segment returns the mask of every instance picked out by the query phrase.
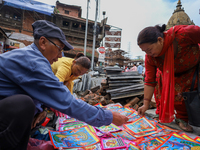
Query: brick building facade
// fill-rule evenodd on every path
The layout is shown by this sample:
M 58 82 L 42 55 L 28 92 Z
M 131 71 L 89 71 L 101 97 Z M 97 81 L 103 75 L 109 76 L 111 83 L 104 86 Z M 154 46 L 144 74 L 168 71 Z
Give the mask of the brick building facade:
M 54 9 L 51 14 L 46 13 L 41 10 L 39 11 L 31 10 L 30 8 L 26 9 L 27 8 L 21 9 L 23 7 L 17 6 L 19 7 L 15 7 L 15 2 L 14 0 L 12 5 L 8 5 L 6 4 L 6 0 L 2 0 L 4 1 L 0 4 L 0 23 L 1 21 L 0 27 L 6 32 L 16 32 L 28 35 L 33 36 L 32 31 L 32 23 L 36 21 L 37 20 L 42 20 L 42 19 L 50 21 L 54 23 L 59 27 L 62 29 L 66 36 L 67 41 L 74 47 L 74 50 L 71 50 L 65 53 L 65 55 L 69 55 L 68 54 L 72 57 L 78 52 L 83 52 L 84 50 L 85 29 L 86 25 L 86 20 L 85 18 L 81 18 L 82 10 L 80 6 L 78 6 L 63 4 L 58 1 L 57 0 L 56 5 Z M 87 46 L 86 55 L 91 58 L 92 51 L 93 39 L 93 35 L 94 21 L 89 20 L 88 23 Z M 102 40 L 102 38 L 100 39 L 98 35 L 102 33 L 102 27 L 100 23 L 98 21 L 97 26 L 97 32 L 96 39 L 95 48 L 99 47 Z M 95 61 L 99 60 L 98 59 L 98 52 L 95 51 Z M 33 1 L 24 0 L 25 4 L 23 5 L 27 5 L 28 3 L 35 2 Z M 105 30 L 109 30 L 110 26 L 109 25 L 105 25 Z M 24 41 L 25 45 L 32 43 L 30 42 Z M 51 8 L 53 6 L 46 6 Z

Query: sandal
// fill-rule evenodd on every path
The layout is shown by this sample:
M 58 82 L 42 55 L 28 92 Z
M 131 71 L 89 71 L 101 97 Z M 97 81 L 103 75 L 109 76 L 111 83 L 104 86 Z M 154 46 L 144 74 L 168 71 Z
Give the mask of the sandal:
M 158 121 L 159 121 L 159 114 L 157 114 L 153 116 L 153 120 L 154 119 Z
M 181 119 L 175 119 L 176 124 L 184 131 L 189 132 L 193 132 L 193 129 L 188 123 Z

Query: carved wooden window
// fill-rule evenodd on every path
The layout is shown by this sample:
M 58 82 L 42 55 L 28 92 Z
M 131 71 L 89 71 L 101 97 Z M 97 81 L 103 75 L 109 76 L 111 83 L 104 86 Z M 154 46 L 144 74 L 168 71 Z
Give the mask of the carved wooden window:
M 79 23 L 75 23 L 75 21 L 72 25 L 73 28 L 78 28 L 79 27 Z
M 10 14 L 9 11 L 6 11 L 5 14 L 5 18 L 10 18 Z
M 69 21 L 63 21 L 63 25 L 64 27 L 68 27 L 69 25 Z
M 85 31 L 86 25 L 85 24 L 81 24 L 81 29 Z
M 69 14 L 70 11 L 66 10 L 65 9 L 65 14 Z
M 21 21 L 21 15 L 19 14 L 14 13 L 13 15 L 13 19 L 17 21 Z

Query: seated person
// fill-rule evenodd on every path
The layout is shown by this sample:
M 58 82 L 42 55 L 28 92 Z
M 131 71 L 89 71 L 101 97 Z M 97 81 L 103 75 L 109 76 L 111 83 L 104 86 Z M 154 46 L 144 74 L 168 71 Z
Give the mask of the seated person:
M 72 95 L 73 93 L 73 84 L 74 86 L 73 80 L 78 78 L 79 76 L 84 74 L 90 69 L 91 65 L 90 59 L 83 55 L 82 57 L 82 54 L 79 58 L 78 54 L 79 55 L 82 53 L 78 53 L 74 60 L 73 58 L 66 57 L 58 58 L 58 61 L 55 62 L 51 65 L 53 73 L 54 73 L 57 78 L 58 76 L 59 81 L 64 83 L 67 87 L 71 93 Z

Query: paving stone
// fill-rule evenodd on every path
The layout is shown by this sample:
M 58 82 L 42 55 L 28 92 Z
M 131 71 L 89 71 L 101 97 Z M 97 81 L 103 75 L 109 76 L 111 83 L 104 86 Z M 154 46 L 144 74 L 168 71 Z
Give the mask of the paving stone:
M 194 139 L 195 137 L 200 136 L 200 127 L 198 127 L 192 126 L 194 131 L 193 132 L 193 133 L 186 132 L 182 131 L 182 132 L 187 134 L 189 136 Z M 170 123 L 160 123 L 167 126 L 171 128 L 181 130 L 177 124 L 176 125 L 175 121 L 174 121 Z M 149 109 L 146 111 L 146 115 L 149 117 L 153 118 L 156 114 L 155 113 L 156 109 Z

